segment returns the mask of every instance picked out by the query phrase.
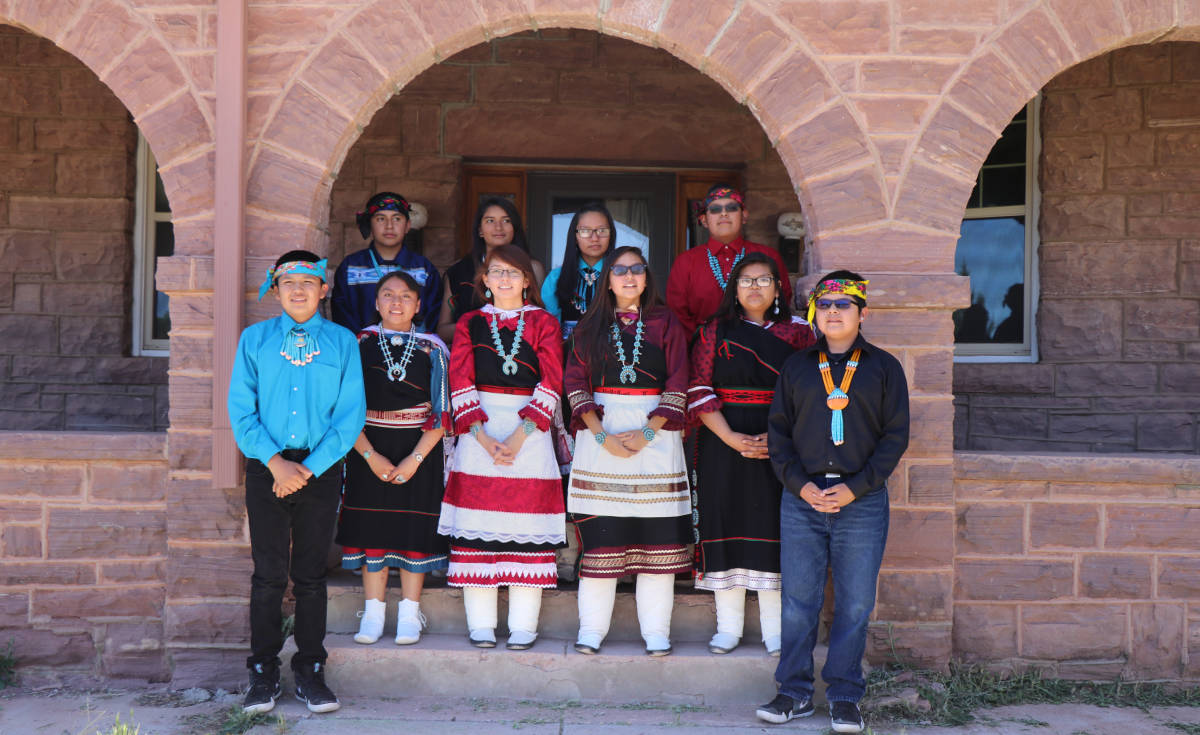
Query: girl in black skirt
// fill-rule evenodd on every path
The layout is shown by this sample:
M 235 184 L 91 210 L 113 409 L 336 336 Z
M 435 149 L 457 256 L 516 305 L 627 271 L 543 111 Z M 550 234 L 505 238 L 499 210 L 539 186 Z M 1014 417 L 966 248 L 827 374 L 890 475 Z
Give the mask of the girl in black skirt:
M 418 608 L 425 573 L 448 566 L 447 540 L 437 535 L 437 522 L 444 489 L 443 435 L 449 426 L 446 345 L 435 335 L 418 332 L 413 320 L 420 309 L 420 286 L 406 273 L 395 271 L 384 276 L 377 285 L 376 307 L 382 320 L 358 335 L 367 404 L 366 425 L 347 458 L 345 491 L 336 541 L 343 546 L 342 568 L 363 570 L 365 605 L 356 643 L 372 644 L 382 635 L 386 607 L 385 598 L 389 568 L 399 568 L 403 598 L 398 604 L 396 644 L 417 643 L 425 621 Z
M 752 252 L 733 268 L 716 316 L 702 326 L 692 350 L 689 413 L 692 420 L 702 424 L 697 439 L 694 533 L 697 588 L 714 591 L 718 628 L 709 645 L 713 653 L 727 653 L 737 646 L 743 634 L 745 591 L 757 592 L 763 640 L 769 654 L 778 655 L 781 643 L 780 507 L 781 485 L 767 459 L 767 418 L 779 372 L 789 355 L 815 342 L 811 328 L 801 319 L 792 316 L 781 290 L 780 274 L 773 258 Z

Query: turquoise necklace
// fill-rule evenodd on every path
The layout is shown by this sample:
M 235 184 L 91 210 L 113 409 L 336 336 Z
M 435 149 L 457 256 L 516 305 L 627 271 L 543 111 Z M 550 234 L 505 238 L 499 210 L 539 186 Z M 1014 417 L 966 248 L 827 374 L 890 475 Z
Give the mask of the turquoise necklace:
M 516 359 L 525 325 L 525 314 L 523 308 L 519 313 L 518 321 L 510 353 L 504 350 L 499 332 L 498 324 L 500 319 L 499 314 L 494 314 L 490 324 L 490 329 L 495 349 L 499 358 L 503 361 L 501 369 L 505 375 L 515 375 L 518 370 Z
M 394 334 L 390 339 L 391 344 L 396 345 L 404 344 L 399 361 L 393 359 L 381 324 L 379 331 L 378 341 L 384 360 L 388 379 L 393 382 L 404 381 L 408 365 L 410 364 L 416 340 L 415 335 L 415 325 L 411 326 L 407 334 L 407 342 L 402 334 Z
M 292 364 L 298 366 L 303 366 L 312 362 L 313 358 L 320 353 L 319 345 L 315 336 L 308 335 L 306 331 L 298 325 L 291 328 L 284 338 L 280 354 Z
M 722 291 L 726 289 L 728 280 L 722 274 L 718 260 L 711 251 L 706 249 L 707 256 L 710 267 L 719 286 Z M 735 258 L 731 266 L 731 274 L 745 255 L 744 247 Z
M 636 330 L 632 353 L 633 357 L 632 362 L 626 364 L 620 329 L 618 328 L 619 317 L 612 323 L 611 337 L 618 362 L 621 366 L 619 380 L 622 384 L 635 382 L 637 377 L 635 367 L 640 361 L 644 324 L 639 313 L 636 326 Z

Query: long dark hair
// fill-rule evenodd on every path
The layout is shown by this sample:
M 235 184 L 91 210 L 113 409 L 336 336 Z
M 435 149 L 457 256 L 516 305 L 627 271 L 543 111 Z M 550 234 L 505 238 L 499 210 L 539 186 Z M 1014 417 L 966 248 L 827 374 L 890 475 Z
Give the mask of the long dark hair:
M 737 298 L 737 280 L 748 266 L 756 264 L 766 265 L 774 279 L 777 297 L 775 305 L 768 308 L 766 316 L 774 322 L 790 322 L 792 312 L 786 299 L 780 298 L 783 294 L 781 278 L 777 262 L 765 253 L 752 252 L 747 254 L 731 271 L 720 305 L 710 320 L 720 325 L 727 325 L 734 320 L 743 316 L 743 309 Z
M 566 238 L 566 244 L 555 291 L 555 295 L 560 308 L 571 302 L 575 295 L 578 286 L 579 272 L 575 265 L 581 257 L 576 231 L 579 221 L 584 214 L 594 212 L 602 214 L 606 219 L 610 233 L 608 248 L 602 256 L 602 259 L 615 249 L 617 233 L 612 215 L 601 201 L 593 201 L 585 204 L 577 211 L 570 222 Z
M 504 197 L 492 196 L 484 199 L 480 202 L 474 217 L 472 229 L 472 253 L 473 259 L 476 264 L 482 263 L 487 253 L 487 247 L 486 243 L 480 234 L 480 229 L 485 212 L 493 206 L 501 207 L 510 219 L 513 226 L 514 232 L 512 244 L 518 247 L 528 254 L 529 250 L 520 214 L 515 205 L 510 199 Z
M 538 290 L 536 278 L 532 266 L 532 261 L 528 253 L 515 245 L 509 244 L 495 247 L 485 257 L 485 261 L 477 272 L 475 280 L 475 293 L 482 303 L 492 303 L 492 299 L 487 296 L 487 287 L 483 281 L 488 269 L 494 261 L 499 261 L 512 266 L 521 271 L 528 282 L 527 290 L 524 296 L 524 301 L 540 307 L 543 306 Z
M 640 247 L 622 246 L 611 251 L 605 260 L 595 297 L 574 331 L 572 336 L 576 350 L 581 358 L 594 373 L 612 353 L 609 344 L 611 327 L 615 320 L 616 299 L 610 287 L 611 271 L 615 262 L 626 253 L 635 254 L 643 264 L 649 265 Z M 651 271 L 646 267 L 646 286 L 639 299 L 639 312 L 644 320 L 652 310 L 662 305 Z

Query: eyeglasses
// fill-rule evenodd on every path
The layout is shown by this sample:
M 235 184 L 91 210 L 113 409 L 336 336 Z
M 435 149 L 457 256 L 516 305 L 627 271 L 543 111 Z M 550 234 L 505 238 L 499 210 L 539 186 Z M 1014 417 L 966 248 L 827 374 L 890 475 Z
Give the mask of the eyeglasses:
M 612 274 L 616 276 L 623 276 L 630 273 L 636 276 L 644 275 L 647 268 L 645 264 L 639 263 L 632 265 L 628 265 L 618 264 L 611 267 Z
M 709 214 L 734 213 L 739 212 L 742 208 L 740 204 L 734 202 L 725 205 L 715 204 L 708 205 L 706 212 Z
M 593 237 L 593 236 L 601 238 L 609 236 L 611 232 L 611 229 L 606 227 L 592 228 L 580 227 L 575 230 L 577 237 L 587 239 Z
M 773 285 L 775 281 L 774 277 L 770 275 L 764 275 L 757 277 L 739 277 L 737 280 L 737 286 L 744 288 L 750 288 L 753 286 L 757 286 L 761 288 L 766 288 Z
M 497 280 L 515 280 L 521 278 L 523 274 L 522 270 L 513 269 L 489 268 L 487 272 L 487 277 Z
M 855 301 L 849 298 L 832 300 L 830 299 L 818 298 L 815 303 L 817 310 L 822 311 L 827 311 L 836 308 L 837 311 L 846 311 L 852 306 L 857 305 Z

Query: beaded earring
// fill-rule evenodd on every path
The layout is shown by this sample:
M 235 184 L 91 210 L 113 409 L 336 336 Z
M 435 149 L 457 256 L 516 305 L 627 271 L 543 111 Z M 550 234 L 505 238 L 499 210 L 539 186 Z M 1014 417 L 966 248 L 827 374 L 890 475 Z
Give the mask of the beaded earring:
M 779 297 L 777 293 L 774 302 L 774 314 L 778 315 L 780 312 L 779 301 Z
M 522 293 L 522 297 L 523 301 L 527 300 L 527 289 L 523 287 Z

